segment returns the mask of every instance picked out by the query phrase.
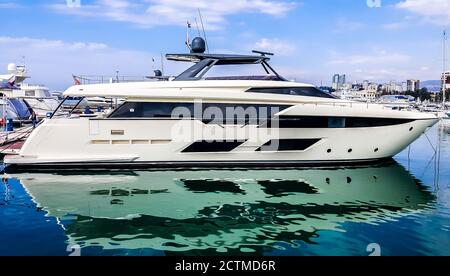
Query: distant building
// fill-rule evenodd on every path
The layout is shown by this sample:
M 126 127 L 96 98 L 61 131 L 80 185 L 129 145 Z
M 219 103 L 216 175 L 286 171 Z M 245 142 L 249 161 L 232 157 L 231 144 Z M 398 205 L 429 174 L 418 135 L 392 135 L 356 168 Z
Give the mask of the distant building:
M 401 93 L 405 91 L 406 87 L 405 88 L 403 84 L 404 83 L 400 84 L 395 81 L 390 81 L 390 82 L 383 85 L 382 85 L 381 89 L 384 93 L 391 94 L 396 94 Z
M 407 82 L 402 82 L 402 88 L 401 92 L 407 92 L 408 90 L 407 86 Z
M 407 80 L 407 91 L 411 91 L 414 92 L 420 90 L 420 81 L 418 80 Z
M 379 88 L 378 84 L 372 83 L 370 83 L 367 88 L 368 89 L 364 89 L 370 91 L 374 93 L 377 93 L 379 89 Z
M 375 102 L 376 98 L 376 91 L 368 90 L 363 90 L 355 92 L 355 95 L 360 99 L 369 102 Z
M 339 80 L 340 76 L 339 74 L 335 74 L 333 77 L 332 82 L 332 87 L 334 90 L 338 90 L 339 88 Z
M 364 90 L 368 90 L 370 84 L 368 80 L 365 80 L 362 85 L 362 86 Z
M 351 83 L 342 83 L 344 84 L 340 84 L 340 90 L 352 90 L 353 86 Z
M 445 84 L 445 89 L 450 89 L 450 71 L 444 73 L 442 73 L 441 82 L 441 90 L 442 92 L 444 86 Z
M 338 90 L 342 89 L 342 87 L 346 82 L 346 77 L 345 73 L 344 75 L 335 74 L 333 77 L 332 82 L 332 87 L 334 90 Z

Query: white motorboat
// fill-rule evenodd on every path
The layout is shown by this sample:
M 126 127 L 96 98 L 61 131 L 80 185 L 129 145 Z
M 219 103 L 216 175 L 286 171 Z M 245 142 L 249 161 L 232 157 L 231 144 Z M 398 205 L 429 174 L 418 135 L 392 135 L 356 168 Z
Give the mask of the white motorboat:
M 30 78 L 25 74 L 27 74 L 26 67 L 22 65 L 18 66 L 14 64 L 8 64 L 8 73 L 12 76 L 14 76 L 14 85 L 7 89 L 3 89 L 2 92 L 9 98 L 21 99 L 26 102 L 31 109 L 35 112 L 37 116 L 41 118 L 45 118 L 49 114 L 53 112 L 59 105 L 59 100 L 55 97 L 53 97 L 48 88 L 42 85 L 34 85 L 23 83 L 26 79 Z
M 395 110 L 409 110 L 413 109 L 413 108 L 416 103 L 416 101 L 414 97 L 406 95 L 384 95 L 376 102 L 386 107 Z
M 25 100 L 32 109 L 37 115 L 38 117 L 43 118 L 47 117 L 48 114 L 51 113 L 57 109 L 60 103 L 58 99 L 52 96 L 49 89 L 42 85 L 38 85 L 20 84 L 20 90 L 13 90 L 12 97 L 19 98 Z
M 31 135 L 17 156 L 6 156 L 4 163 L 11 169 L 42 168 L 111 167 L 202 166 L 263 166 L 286 165 L 293 166 L 317 164 L 371 162 L 392 157 L 407 147 L 438 121 L 436 115 L 417 112 L 397 111 L 376 104 L 345 102 L 308 84 L 287 81 L 269 65 L 268 53 L 257 52 L 262 55 L 227 55 L 205 54 L 204 47 L 194 47 L 191 54 L 170 54 L 166 56 L 169 60 L 194 62 L 193 66 L 171 81 L 76 85 L 65 91 L 64 96 L 71 98 L 85 97 L 126 98 L 125 102 L 110 114 L 102 118 L 90 116 L 52 117 L 39 126 Z M 246 66 L 260 67 L 263 75 L 207 76 L 214 69 Z M 198 39 L 195 44 L 203 46 L 204 42 Z

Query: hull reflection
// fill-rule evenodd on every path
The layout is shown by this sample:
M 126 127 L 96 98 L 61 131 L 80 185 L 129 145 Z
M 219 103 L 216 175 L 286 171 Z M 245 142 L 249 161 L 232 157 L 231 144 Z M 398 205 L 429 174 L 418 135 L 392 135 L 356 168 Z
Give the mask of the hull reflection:
M 311 242 L 320 235 L 321 230 L 344 231 L 342 224 L 346 222 L 381 223 L 400 217 L 423 211 L 435 198 L 397 162 L 383 165 L 359 168 L 312 169 L 304 170 L 223 170 L 193 171 L 162 171 L 118 173 L 110 175 L 90 174 L 79 175 L 61 174 L 22 174 L 11 176 L 19 179 L 37 204 L 51 216 L 58 218 L 62 223 L 71 243 L 77 243 L 83 247 L 98 246 L 105 250 L 150 248 L 163 251 L 167 254 L 195 254 L 199 252 L 245 252 L 249 250 L 258 252 L 265 247 L 276 248 L 280 242 L 295 245 L 298 241 Z

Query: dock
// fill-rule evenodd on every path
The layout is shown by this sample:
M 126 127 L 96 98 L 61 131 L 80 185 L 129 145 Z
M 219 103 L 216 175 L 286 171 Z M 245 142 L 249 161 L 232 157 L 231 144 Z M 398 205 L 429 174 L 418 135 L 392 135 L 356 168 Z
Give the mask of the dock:
M 0 132 L 0 156 L 8 155 L 13 154 L 18 154 L 20 150 L 29 136 L 33 130 L 33 126 L 28 126 L 26 127 L 22 127 L 17 129 L 13 131 L 8 132 L 4 131 Z

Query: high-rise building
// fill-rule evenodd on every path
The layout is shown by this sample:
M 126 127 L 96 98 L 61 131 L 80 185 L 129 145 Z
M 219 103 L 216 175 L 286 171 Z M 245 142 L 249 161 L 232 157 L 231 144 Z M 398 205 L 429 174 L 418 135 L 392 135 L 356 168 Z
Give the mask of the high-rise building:
M 407 91 L 411 91 L 414 92 L 420 90 L 420 81 L 418 80 L 407 80 Z
M 339 83 L 341 84 L 345 84 L 346 82 L 346 75 L 344 74 L 340 76 L 339 79 Z
M 407 82 L 402 82 L 402 88 L 401 92 L 407 92 L 408 91 L 407 86 Z
M 335 74 L 332 79 L 332 87 L 334 90 L 338 90 L 339 82 L 339 74 Z
M 332 88 L 335 90 L 339 90 L 346 82 L 346 77 L 345 73 L 344 75 L 335 74 L 333 77 L 332 82 Z

